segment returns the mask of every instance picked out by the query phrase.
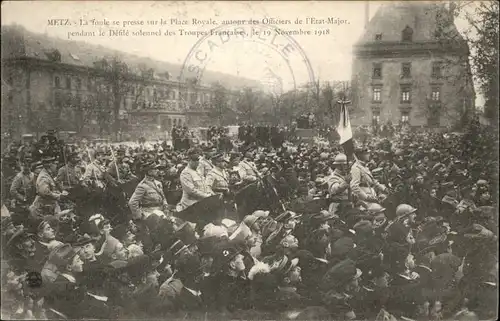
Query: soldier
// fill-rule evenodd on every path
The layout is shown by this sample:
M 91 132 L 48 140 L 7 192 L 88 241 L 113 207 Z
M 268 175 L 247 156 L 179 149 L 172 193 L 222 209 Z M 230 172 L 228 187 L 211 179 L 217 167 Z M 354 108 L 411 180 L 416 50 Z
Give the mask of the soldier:
M 349 187 L 350 175 L 348 171 L 348 167 L 347 158 L 345 154 L 341 153 L 335 157 L 333 164 L 336 167 L 331 176 L 327 180 L 330 199 L 335 203 L 344 203 L 349 202 L 349 197 L 348 193 Z
M 50 222 L 47 220 L 42 220 L 35 230 L 37 230 L 35 246 L 36 250 L 34 258 L 38 264 L 40 268 L 39 270 L 40 272 L 46 261 L 48 256 L 53 249 L 63 244 L 61 241 L 56 240 L 56 233 Z
M 207 174 L 205 183 L 208 189 L 215 193 L 221 193 L 225 195 L 229 192 L 229 177 L 226 171 L 227 163 L 228 165 L 228 160 L 224 158 L 223 154 L 218 154 L 213 157 L 214 166 Z
M 60 192 L 57 187 L 56 183 L 52 177 L 56 173 L 57 167 L 57 163 L 56 159 L 52 157 L 53 158 L 46 158 L 42 160 L 44 167 L 38 176 L 36 183 L 36 189 L 37 195 L 33 203 L 30 208 L 31 214 L 36 216 L 36 215 L 41 213 L 42 208 L 47 208 L 54 209 L 49 211 L 52 215 L 60 211 L 60 208 L 58 202 L 63 195 L 67 195 L 67 192 Z
M 181 211 L 191 205 L 192 205 L 202 199 L 212 195 L 212 194 L 205 184 L 204 180 L 196 170 L 199 164 L 199 160 L 200 156 L 198 152 L 193 150 L 189 150 L 188 155 L 189 159 L 188 164 L 181 173 L 180 180 L 183 192 L 181 200 L 177 206 L 177 210 Z
M 59 186 L 62 190 L 66 190 L 70 189 L 75 186 L 80 184 L 81 180 L 82 174 L 80 170 L 77 166 L 81 160 L 81 159 L 77 153 L 72 154 L 68 155 L 68 163 L 64 166 L 59 169 L 57 176 L 55 180 Z
M 34 174 L 30 170 L 29 163 L 25 161 L 21 171 L 14 178 L 11 185 L 10 190 L 10 194 L 12 198 L 13 202 L 12 206 L 14 209 L 17 205 L 22 206 L 28 206 L 32 203 L 35 196 L 35 187 Z
M 107 168 L 107 178 L 110 183 L 114 185 L 117 185 L 123 182 L 126 182 L 132 179 L 136 178 L 136 176 L 132 174 L 131 170 L 128 164 L 128 159 L 125 155 L 125 150 L 118 150 L 115 155 L 116 159 L 111 162 L 110 163 Z
M 215 150 L 211 150 L 205 157 L 201 157 L 197 169 L 198 172 L 203 179 L 207 179 L 206 178 L 208 174 L 214 167 L 214 165 L 211 160 L 214 155 L 215 155 Z
M 157 180 L 159 173 L 159 168 L 162 166 L 152 161 L 142 165 L 146 173 L 144 178 L 138 185 L 128 203 L 134 219 L 145 219 L 150 215 L 154 213 L 161 216 L 166 216 L 163 212 L 168 206 L 161 182 Z
M 104 153 L 98 150 L 95 154 L 95 158 L 92 159 L 92 156 L 90 156 L 90 161 L 86 168 L 84 173 L 82 179 L 85 185 L 90 185 L 96 188 L 100 189 L 104 189 L 105 186 L 104 179 L 105 168 L 103 163 L 104 157 Z
M 238 171 L 242 180 L 247 183 L 251 183 L 257 180 L 260 176 L 258 171 L 255 165 L 252 160 L 254 159 L 253 154 L 252 152 L 248 151 L 247 153 L 246 151 L 244 158 L 239 164 L 239 169 Z
M 352 178 L 350 183 L 353 195 L 355 196 L 357 201 L 366 202 L 379 202 L 376 190 L 383 192 L 387 191 L 386 187 L 375 180 L 371 172 L 366 166 L 370 159 L 370 151 L 367 149 L 362 149 L 358 151 L 359 159 L 354 163 L 351 169 L 351 176 Z

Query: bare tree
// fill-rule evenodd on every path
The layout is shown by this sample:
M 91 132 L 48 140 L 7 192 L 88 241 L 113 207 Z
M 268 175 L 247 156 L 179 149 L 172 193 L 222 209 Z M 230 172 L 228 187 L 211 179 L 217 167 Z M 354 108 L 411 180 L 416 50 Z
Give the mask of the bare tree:
M 499 3 L 495 1 L 455 1 L 450 3 L 448 7 L 440 4 L 436 20 L 435 37 L 447 52 L 457 52 L 462 53 L 457 56 L 450 55 L 443 57 L 443 69 L 459 70 L 461 72 L 442 75 L 444 79 L 458 88 L 459 95 L 463 96 L 462 100 L 464 104 L 473 96 L 473 78 L 478 83 L 480 92 L 485 96 L 485 114 L 488 118 L 496 120 L 498 116 L 498 78 L 499 74 L 498 61 Z M 456 17 L 464 18 L 468 23 L 470 27 L 461 33 L 458 32 L 453 22 Z M 464 108 L 460 117 L 464 123 L 471 116 L 472 106 Z M 446 114 L 448 108 L 457 106 L 443 106 Z
M 244 87 L 237 97 L 236 106 L 237 110 L 243 117 L 247 121 L 252 124 L 255 119 L 258 99 L 259 93 L 249 87 Z
M 225 115 L 229 113 L 228 96 L 227 89 L 219 83 L 214 83 L 212 86 L 212 95 L 211 99 L 210 104 L 209 116 L 214 117 L 217 119 L 219 126 L 223 126 L 224 122 Z

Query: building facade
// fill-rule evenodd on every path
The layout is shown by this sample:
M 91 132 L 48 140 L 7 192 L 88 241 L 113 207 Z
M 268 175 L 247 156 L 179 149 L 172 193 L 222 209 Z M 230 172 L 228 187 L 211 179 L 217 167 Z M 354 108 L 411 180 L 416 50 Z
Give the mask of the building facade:
M 176 81 L 172 75 L 180 70 L 178 66 L 129 55 L 109 49 L 81 42 L 67 41 L 30 32 L 19 26 L 7 26 L 2 28 L 2 130 L 4 137 L 17 138 L 26 133 L 40 133 L 50 129 L 56 129 L 62 131 L 73 131 L 86 136 L 101 136 L 111 133 L 118 132 L 133 139 L 143 136 L 157 136 L 161 138 L 176 125 L 185 125 L 193 127 L 212 123 L 208 113 L 211 107 L 213 91 L 211 86 L 195 83 L 191 81 L 182 82 Z M 120 122 L 114 121 L 116 115 Z M 228 95 L 230 104 L 232 96 Z
M 351 116 L 353 125 L 376 125 L 406 123 L 413 127 L 428 127 L 435 128 L 453 126 L 460 123 L 474 107 L 475 97 L 470 67 L 468 61 L 469 52 L 467 44 L 454 25 L 453 8 L 442 3 L 414 2 L 403 2 L 399 1 L 383 4 L 367 24 L 364 33 L 353 49 L 352 84 L 352 109 Z

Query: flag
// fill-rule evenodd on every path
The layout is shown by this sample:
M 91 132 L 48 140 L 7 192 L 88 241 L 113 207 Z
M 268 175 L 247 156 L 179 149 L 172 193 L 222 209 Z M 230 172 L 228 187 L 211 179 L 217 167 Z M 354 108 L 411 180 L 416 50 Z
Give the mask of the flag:
M 340 137 L 340 142 L 348 159 L 348 160 L 352 159 L 352 154 L 353 156 L 354 150 L 353 137 L 351 127 L 348 111 L 346 106 L 349 101 L 339 101 L 341 107 L 339 121 L 337 128 L 337 131 Z

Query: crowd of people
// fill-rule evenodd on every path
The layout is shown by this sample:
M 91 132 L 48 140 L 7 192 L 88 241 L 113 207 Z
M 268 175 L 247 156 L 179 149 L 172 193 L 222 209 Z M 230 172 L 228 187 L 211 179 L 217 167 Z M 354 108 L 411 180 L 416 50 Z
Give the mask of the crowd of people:
M 176 125 L 172 127 L 171 133 L 172 145 L 175 151 L 176 150 L 186 150 L 190 148 L 191 142 L 193 137 L 187 126 Z
M 498 254 L 497 173 L 498 161 L 494 152 L 497 142 L 491 132 L 473 123 L 463 133 L 397 132 L 389 139 L 373 136 L 357 148 L 354 156 L 344 154 L 342 147 L 334 144 L 319 147 L 312 144 L 283 142 L 279 146 L 234 142 L 232 151 L 222 151 L 210 142 L 184 150 L 176 150 L 166 144 L 157 144 L 150 148 L 91 144 L 84 140 L 73 146 L 62 146 L 52 139 L 47 143 L 10 147 L 2 158 L 2 318 L 47 319 L 185 317 L 211 319 L 232 318 L 370 320 L 472 320 L 495 319 L 497 315 Z

